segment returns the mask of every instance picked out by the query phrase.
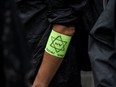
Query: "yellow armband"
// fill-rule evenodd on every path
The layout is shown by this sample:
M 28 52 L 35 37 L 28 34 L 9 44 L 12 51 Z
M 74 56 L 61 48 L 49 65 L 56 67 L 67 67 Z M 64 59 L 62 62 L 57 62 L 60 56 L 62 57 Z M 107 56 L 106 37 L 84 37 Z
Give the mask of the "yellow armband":
M 52 31 L 47 42 L 47 44 L 45 48 L 45 51 L 50 54 L 57 57 L 62 58 L 64 58 L 65 55 L 68 47 L 71 39 L 73 37 L 71 36 L 65 35 L 57 32 L 53 30 Z

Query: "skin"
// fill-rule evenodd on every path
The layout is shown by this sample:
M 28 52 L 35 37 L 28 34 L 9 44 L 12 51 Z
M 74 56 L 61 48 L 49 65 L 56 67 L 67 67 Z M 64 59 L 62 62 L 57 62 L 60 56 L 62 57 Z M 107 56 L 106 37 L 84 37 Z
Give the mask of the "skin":
M 33 84 L 32 87 L 48 87 L 49 84 L 52 79 L 57 71 L 63 60 L 64 59 L 53 56 L 46 52 L 44 52 L 44 54 L 41 66 L 40 67 L 38 70 L 38 72 L 35 79 Z M 54 25 L 53 28 L 53 30 L 62 34 L 68 35 L 71 36 L 74 34 L 75 30 L 76 29 L 72 26 L 67 27 L 62 25 Z

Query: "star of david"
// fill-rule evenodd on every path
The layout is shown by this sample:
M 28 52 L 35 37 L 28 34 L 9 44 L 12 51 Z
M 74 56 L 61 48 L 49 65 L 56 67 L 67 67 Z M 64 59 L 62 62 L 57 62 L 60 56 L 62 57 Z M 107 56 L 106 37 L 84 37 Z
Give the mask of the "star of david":
M 61 36 L 57 36 L 56 38 L 52 36 L 51 35 L 52 44 L 51 42 L 50 46 L 55 49 L 56 52 L 65 51 L 65 45 L 68 43 L 65 41 L 63 41 Z

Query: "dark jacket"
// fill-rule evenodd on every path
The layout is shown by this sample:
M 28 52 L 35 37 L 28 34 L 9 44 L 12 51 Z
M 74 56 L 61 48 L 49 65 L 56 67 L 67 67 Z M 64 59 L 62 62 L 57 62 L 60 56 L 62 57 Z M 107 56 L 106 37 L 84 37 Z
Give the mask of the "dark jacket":
M 109 0 L 108 4 L 107 4 L 106 8 L 102 13 L 96 23 L 93 28 L 90 32 L 89 45 L 89 53 L 91 61 L 93 73 L 94 74 L 95 86 L 96 87 L 116 87 L 116 0 Z
M 30 57 L 28 51 L 29 51 L 27 47 L 26 40 L 25 41 L 24 36 L 22 24 L 19 17 L 18 12 L 15 1 L 13 0 L 1 0 L 0 3 L 0 24 L 1 22 L 0 29 L 0 47 L 1 52 L 0 57 L 1 60 L 0 63 L 1 68 L 0 66 L 1 71 L 0 76 L 1 81 L 0 84 L 3 87 L 28 87 L 29 84 L 26 77 L 28 72 L 29 71 L 31 66 L 30 63 Z
M 87 50 L 88 44 L 87 45 L 88 36 L 88 32 L 85 27 L 84 24 L 83 19 L 83 15 L 87 4 L 87 0 L 20 0 L 18 3 L 18 7 L 20 11 L 20 17 L 21 17 L 25 27 L 26 38 L 27 38 L 31 51 L 32 51 L 33 59 L 32 58 L 33 68 L 32 73 L 34 76 L 33 75 L 31 79 L 32 83 L 41 63 L 42 58 L 43 56 L 44 50 L 46 43 L 47 40 L 53 24 L 59 24 L 63 25 L 68 26 L 72 25 L 76 27 L 76 31 L 72 39 L 66 55 L 63 62 L 62 63 L 54 78 L 53 79 L 50 84 L 50 87 L 81 87 L 80 76 L 80 70 L 90 70 L 91 68 L 88 56 Z

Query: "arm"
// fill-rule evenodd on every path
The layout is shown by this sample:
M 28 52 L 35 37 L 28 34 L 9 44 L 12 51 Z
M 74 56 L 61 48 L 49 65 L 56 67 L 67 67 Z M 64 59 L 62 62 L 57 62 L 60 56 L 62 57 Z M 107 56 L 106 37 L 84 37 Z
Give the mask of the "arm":
M 55 31 L 60 33 L 63 34 L 67 35 L 72 36 L 75 31 L 75 27 L 71 27 L 76 25 L 75 24 L 75 23 L 79 17 L 80 13 L 81 13 L 81 9 L 84 7 L 85 3 L 86 0 L 81 0 L 77 1 L 73 0 L 69 1 L 71 0 L 66 1 L 64 0 L 50 0 L 50 3 L 49 0 L 47 0 L 51 8 L 50 14 L 48 15 L 48 19 L 50 23 L 54 25 L 53 28 Z M 43 60 L 36 77 L 34 83 L 33 82 L 33 87 L 38 87 L 40 86 L 35 86 L 37 85 L 41 85 L 40 87 L 48 87 L 49 84 L 51 80 L 54 76 L 59 67 L 63 60 L 62 58 L 59 58 L 51 55 L 46 52 L 44 52 L 44 55 Z M 65 25 L 67 26 L 62 26 Z
M 53 56 L 46 52 L 44 54 L 43 61 L 36 77 L 34 82 L 33 87 L 48 87 L 49 84 L 55 74 L 63 60 L 64 59 Z M 67 27 L 60 25 L 54 25 L 53 28 L 54 30 L 60 33 L 67 35 L 72 36 L 75 30 L 74 27 Z

